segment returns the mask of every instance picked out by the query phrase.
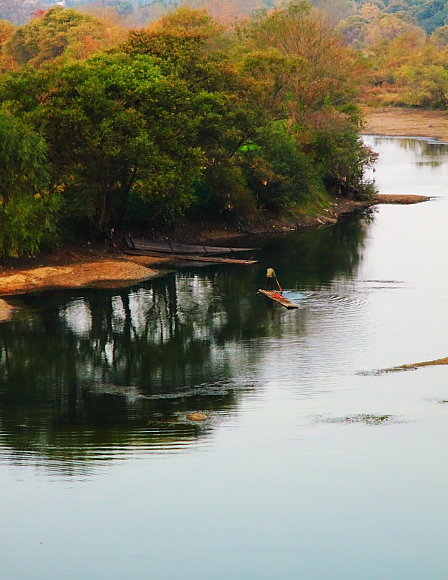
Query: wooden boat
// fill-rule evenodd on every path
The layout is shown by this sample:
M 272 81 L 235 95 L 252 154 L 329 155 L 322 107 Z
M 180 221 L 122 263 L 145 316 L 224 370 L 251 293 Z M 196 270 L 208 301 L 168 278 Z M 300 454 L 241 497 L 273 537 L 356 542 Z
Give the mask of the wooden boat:
M 291 302 L 291 301 L 284 297 L 276 291 L 272 291 L 260 289 L 258 291 L 259 293 L 276 302 L 288 309 L 298 308 L 298 305 Z
M 182 244 L 170 241 L 166 242 L 158 242 L 150 240 L 136 239 L 126 236 L 126 241 L 129 249 L 136 250 L 152 251 L 165 254 L 183 254 L 192 255 L 196 254 L 201 255 L 217 255 L 237 252 L 252 251 L 256 248 L 215 247 L 213 246 L 198 245 Z
M 183 260 L 195 262 L 206 262 L 216 264 L 236 264 L 249 265 L 257 263 L 257 260 L 244 260 L 232 258 L 219 257 L 196 255 L 179 254 L 169 253 L 162 253 L 149 250 L 135 249 L 129 249 L 124 252 L 131 255 L 149 256 L 156 257 L 169 258 L 174 261 Z

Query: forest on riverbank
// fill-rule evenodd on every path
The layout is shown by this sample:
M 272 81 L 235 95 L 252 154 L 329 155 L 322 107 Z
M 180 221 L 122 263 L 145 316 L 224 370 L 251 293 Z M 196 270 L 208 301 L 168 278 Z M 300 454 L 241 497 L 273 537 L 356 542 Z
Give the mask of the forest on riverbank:
M 376 156 L 364 146 L 358 135 L 363 123 L 358 103 L 445 107 L 448 77 L 448 29 L 434 2 L 381 2 L 322 1 L 314 6 L 305 2 L 281 5 L 241 3 L 237 4 L 204 3 L 179 7 L 167 2 L 157 14 L 155 2 L 145 6 L 131 2 L 71 2 L 72 8 L 43 4 L 31 14 L 26 14 L 27 3 L 0 0 L 0 46 L 0 254 L 6 257 L 35 254 L 41 248 L 56 247 L 63 240 L 107 237 L 114 231 L 155 229 L 184 217 L 193 221 L 263 219 L 268 215 L 299 215 L 316 213 L 329 205 L 332 193 L 362 200 L 372 194 L 375 186 L 366 178 L 366 168 L 373 164 Z M 434 7 L 431 19 L 423 8 Z
M 4 71 L 0 79 L 0 126 L 2 161 L 0 172 L 1 215 L 0 248 L 4 257 L 36 252 L 39 247 L 57 244 L 59 238 L 104 237 L 114 228 L 155 227 L 186 215 L 193 219 L 241 219 L 266 212 L 298 211 L 309 212 L 328 203 L 328 192 L 335 191 L 358 197 L 367 194 L 370 186 L 364 179 L 364 168 L 374 157 L 357 136 L 361 121 L 354 99 L 359 86 L 361 64 L 353 49 L 345 45 L 324 16 L 303 3 L 256 15 L 229 28 L 202 11 L 180 8 L 148 28 L 126 32 L 118 30 L 114 43 L 111 38 L 115 33 L 96 17 L 57 7 L 37 15 L 26 25 L 13 28 L 2 49 Z

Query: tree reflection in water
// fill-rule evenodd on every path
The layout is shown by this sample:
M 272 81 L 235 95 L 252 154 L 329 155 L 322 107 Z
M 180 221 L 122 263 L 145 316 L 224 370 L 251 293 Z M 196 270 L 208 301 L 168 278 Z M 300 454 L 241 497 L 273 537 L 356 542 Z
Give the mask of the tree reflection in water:
M 241 393 L 254 386 L 253 372 L 262 353 L 256 339 L 271 337 L 281 338 L 286 327 L 298 336 L 306 335 L 306 321 L 300 311 L 292 314 L 280 308 L 269 309 L 254 291 L 263 284 L 266 265 L 275 265 L 284 287 L 316 289 L 329 286 L 338 278 L 351 278 L 359 261 L 366 229 L 370 220 L 367 216 L 353 216 L 334 227 L 264 240 L 259 264 L 248 269 L 238 266 L 189 268 L 130 289 L 49 292 L 21 297 L 23 306 L 14 319 L 0 326 L 0 441 L 9 460 L 56 462 L 68 472 L 87 459 L 103 460 L 144 450 L 173 449 L 197 441 L 212 429 L 214 421 L 199 425 L 184 419 L 187 411 L 202 410 L 216 417 L 236 410 Z

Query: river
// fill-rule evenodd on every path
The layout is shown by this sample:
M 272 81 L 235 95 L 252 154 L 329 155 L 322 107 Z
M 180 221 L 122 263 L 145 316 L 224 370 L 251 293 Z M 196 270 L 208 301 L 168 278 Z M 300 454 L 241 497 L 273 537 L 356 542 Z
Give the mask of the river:
M 419 139 L 364 137 L 380 155 L 375 174 L 380 193 L 430 194 L 431 201 L 411 206 L 384 206 L 348 217 L 330 228 L 258 239 L 257 266 L 186 267 L 158 279 L 127 289 L 50 292 L 12 298 L 17 310 L 12 320 L 0 325 L 0 577 L 4 580 L 440 580 L 448 579 L 448 366 L 432 366 L 404 372 L 381 372 L 389 367 L 448 357 L 448 271 L 446 267 L 448 198 L 448 146 Z M 300 306 L 296 311 L 272 305 L 256 294 L 268 266 L 274 266 L 287 297 Z M 201 423 L 191 420 L 192 411 L 207 416 Z

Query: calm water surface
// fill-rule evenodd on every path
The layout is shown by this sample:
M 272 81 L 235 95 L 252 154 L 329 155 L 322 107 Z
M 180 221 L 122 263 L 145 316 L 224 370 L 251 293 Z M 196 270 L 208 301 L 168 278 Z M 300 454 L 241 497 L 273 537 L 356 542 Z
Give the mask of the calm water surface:
M 231 580 L 446 580 L 448 576 L 448 367 L 422 368 L 414 371 L 377 374 L 376 370 L 448 356 L 448 270 L 446 266 L 448 239 L 448 147 L 420 140 L 365 137 L 380 155 L 375 177 L 381 193 L 416 193 L 434 196 L 430 202 L 413 206 L 382 206 L 370 213 L 351 216 L 336 226 L 316 231 L 261 240 L 260 263 L 252 267 L 231 266 L 188 268 L 130 289 L 42 293 L 13 299 L 18 311 L 12 321 L 0 325 L 0 576 L 2 580 Z M 301 306 L 296 312 L 272 306 L 254 292 L 263 284 L 266 266 L 274 266 L 287 296 Z M 194 410 L 208 415 L 200 426 L 187 418 Z

